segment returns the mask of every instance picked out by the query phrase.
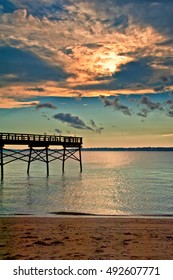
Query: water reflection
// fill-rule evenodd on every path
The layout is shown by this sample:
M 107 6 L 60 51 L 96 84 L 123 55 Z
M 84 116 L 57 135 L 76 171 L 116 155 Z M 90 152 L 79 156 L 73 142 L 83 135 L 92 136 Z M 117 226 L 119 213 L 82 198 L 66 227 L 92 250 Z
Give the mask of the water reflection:
M 146 214 L 173 213 L 173 209 L 172 205 L 173 197 L 172 189 L 173 175 L 172 169 L 173 161 L 172 155 L 167 153 L 113 152 L 85 152 L 83 155 L 84 168 L 81 174 L 76 163 L 68 163 L 64 174 L 61 173 L 61 166 L 56 163 L 52 163 L 50 170 L 51 172 L 49 177 L 45 176 L 45 168 L 41 165 L 35 165 L 35 169 L 31 171 L 31 176 L 27 176 L 23 171 L 23 165 L 19 166 L 13 165 L 13 168 L 6 171 L 8 175 L 0 186 L 0 215 L 23 214 L 46 215 L 53 212 L 74 212 L 106 215 L 125 214 Z

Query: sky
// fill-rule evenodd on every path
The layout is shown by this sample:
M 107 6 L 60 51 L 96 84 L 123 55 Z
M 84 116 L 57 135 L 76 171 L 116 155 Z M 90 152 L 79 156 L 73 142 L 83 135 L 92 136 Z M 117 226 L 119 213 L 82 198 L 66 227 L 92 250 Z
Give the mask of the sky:
M 84 147 L 124 147 L 173 146 L 173 26 L 172 22 L 173 14 L 173 4 L 172 0 L 81 0 L 0 0 L 0 132 L 6 132 L 72 135 L 84 137 Z

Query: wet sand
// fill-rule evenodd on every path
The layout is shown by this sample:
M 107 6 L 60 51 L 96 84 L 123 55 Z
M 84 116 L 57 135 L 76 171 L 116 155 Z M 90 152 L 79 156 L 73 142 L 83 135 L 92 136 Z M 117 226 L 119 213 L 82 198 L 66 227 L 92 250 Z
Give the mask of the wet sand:
M 158 259 L 173 260 L 173 219 L 157 218 L 135 218 L 113 217 L 54 217 L 50 218 L 38 217 L 0 217 L 0 259 L 8 260 L 9 259 L 55 260 L 97 260 L 118 260 L 129 259 L 134 260 L 140 259 Z

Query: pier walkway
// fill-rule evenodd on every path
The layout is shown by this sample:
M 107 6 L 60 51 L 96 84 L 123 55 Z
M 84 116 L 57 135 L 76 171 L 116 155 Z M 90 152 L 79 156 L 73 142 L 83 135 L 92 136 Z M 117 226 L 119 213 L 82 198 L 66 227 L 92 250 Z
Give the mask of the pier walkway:
M 29 174 L 31 162 L 38 160 L 46 163 L 47 171 L 47 177 L 49 174 L 49 162 L 56 160 L 62 160 L 62 170 L 64 173 L 64 164 L 67 159 L 72 159 L 80 162 L 80 170 L 82 173 L 82 160 L 81 155 L 82 141 L 82 137 L 78 137 L 55 135 L 51 135 L 43 134 L 45 135 L 37 134 L 13 133 L 0 133 L 0 156 L 1 178 L 1 182 L 4 177 L 4 165 L 12 162 L 18 160 L 24 161 L 28 163 L 27 172 Z M 24 150 L 18 149 L 8 149 L 5 147 L 10 145 L 17 146 L 17 145 L 24 146 L 28 146 L 28 148 Z M 61 149 L 53 149 L 49 146 L 57 147 L 61 147 Z M 76 152 L 79 152 L 77 157 Z

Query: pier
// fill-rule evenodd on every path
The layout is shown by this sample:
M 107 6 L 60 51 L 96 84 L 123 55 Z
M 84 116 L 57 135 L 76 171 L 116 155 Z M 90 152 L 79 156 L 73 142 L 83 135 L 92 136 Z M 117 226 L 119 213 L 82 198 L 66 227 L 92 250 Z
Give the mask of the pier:
M 1 179 L 2 182 L 4 178 L 4 165 L 8 164 L 15 161 L 19 160 L 27 162 L 27 170 L 28 176 L 30 171 L 30 166 L 32 162 L 37 160 L 46 163 L 47 176 L 49 176 L 49 163 L 55 160 L 62 160 L 62 172 L 64 172 L 65 166 L 65 161 L 68 159 L 72 159 L 79 162 L 80 166 L 80 172 L 82 172 L 82 159 L 81 155 L 82 141 L 82 137 L 78 137 L 55 135 L 51 135 L 43 134 L 45 135 L 35 134 L 13 133 L 0 133 L 0 159 Z M 18 145 L 23 146 L 27 146 L 28 148 L 23 150 L 11 149 L 6 149 L 10 145 L 16 146 Z M 62 147 L 58 149 L 52 149 L 52 145 L 54 147 Z

